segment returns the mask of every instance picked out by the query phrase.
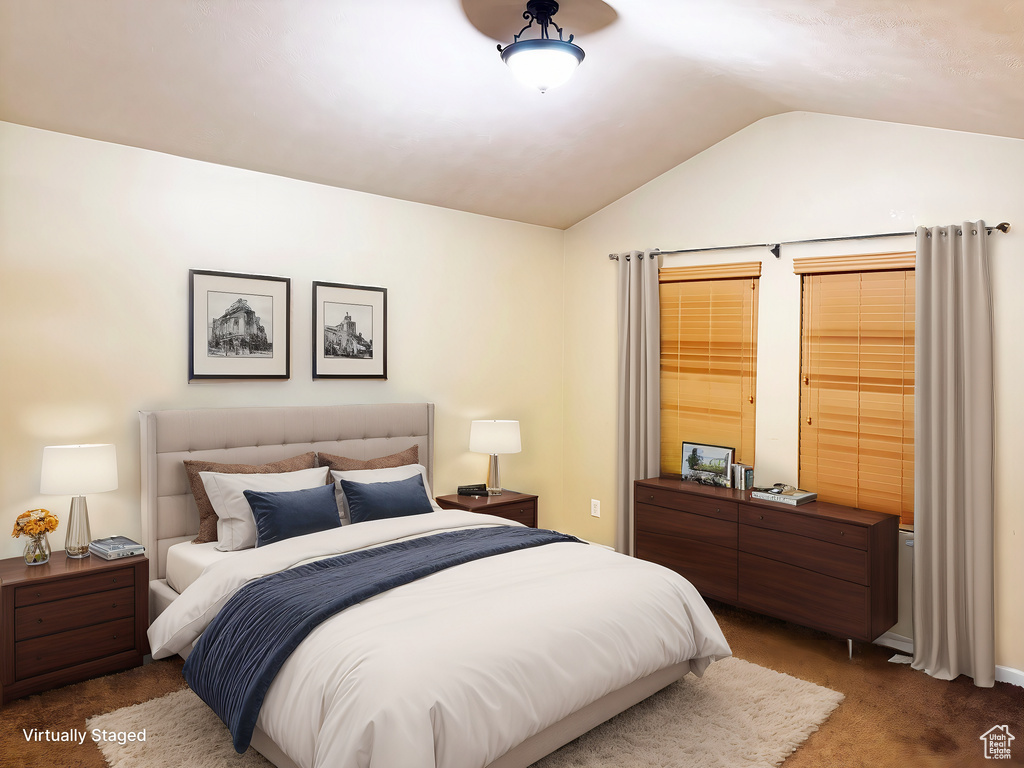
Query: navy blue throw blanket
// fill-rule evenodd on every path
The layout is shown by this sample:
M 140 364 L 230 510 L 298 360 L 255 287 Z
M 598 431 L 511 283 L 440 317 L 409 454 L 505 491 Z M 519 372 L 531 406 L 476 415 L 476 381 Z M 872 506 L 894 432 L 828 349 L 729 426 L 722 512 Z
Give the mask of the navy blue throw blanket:
M 450 567 L 489 556 L 556 542 L 579 542 L 574 537 L 552 531 L 513 527 L 501 527 L 450 531 L 332 557 L 267 576 L 244 586 L 228 601 L 201 636 L 182 669 L 189 686 L 218 714 L 231 731 L 236 752 L 242 753 L 248 748 L 265 695 L 278 671 L 295 648 L 318 625 L 335 614 L 370 597 Z

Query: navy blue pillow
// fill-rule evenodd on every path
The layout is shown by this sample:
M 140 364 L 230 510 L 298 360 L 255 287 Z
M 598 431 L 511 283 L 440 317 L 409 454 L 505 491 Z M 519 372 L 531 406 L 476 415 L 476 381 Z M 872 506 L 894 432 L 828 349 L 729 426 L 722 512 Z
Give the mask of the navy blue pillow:
M 349 514 L 352 523 L 434 512 L 427 496 L 421 475 L 417 474 L 406 479 L 392 482 L 362 483 L 341 479 L 339 481 L 347 502 Z
M 242 491 L 252 509 L 257 531 L 257 547 L 292 537 L 333 528 L 340 527 L 341 523 L 333 483 L 309 489 L 280 492 L 268 492 L 248 490 Z

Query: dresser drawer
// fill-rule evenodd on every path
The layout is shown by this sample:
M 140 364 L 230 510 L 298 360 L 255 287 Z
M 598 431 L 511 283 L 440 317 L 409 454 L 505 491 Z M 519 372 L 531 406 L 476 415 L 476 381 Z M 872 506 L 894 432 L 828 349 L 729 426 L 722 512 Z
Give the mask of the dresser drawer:
M 33 605 L 15 609 L 15 637 L 17 641 L 43 636 L 127 617 L 134 616 L 135 592 L 133 586 Z
M 869 585 L 868 556 L 866 551 L 765 528 L 743 525 L 739 525 L 739 550 L 766 558 L 791 564 L 807 570 L 864 585 Z
M 15 588 L 15 606 L 20 607 L 107 590 L 134 586 L 134 567 L 127 567 L 119 569 L 80 576 L 72 579 L 63 579 L 36 585 L 28 585 Z
M 731 501 L 721 501 L 666 489 L 640 485 L 635 486 L 634 498 L 636 503 L 642 503 L 733 522 L 737 520 L 738 503 Z
M 790 511 L 748 506 L 741 506 L 739 512 L 740 523 L 780 531 L 862 550 L 867 550 L 867 531 L 864 527 L 832 520 L 824 519 Z
M 743 607 L 841 636 L 866 641 L 875 639 L 871 636 L 869 588 L 865 586 L 808 571 L 798 567 L 741 552 L 739 556 L 739 590 Z
M 15 679 L 22 680 L 135 648 L 135 618 L 126 618 L 38 638 L 16 642 L 15 647 Z
M 638 502 L 635 509 L 636 530 L 669 535 L 677 535 L 720 546 L 735 549 L 737 541 L 737 523 L 678 510 L 672 510 Z
M 737 550 L 696 541 L 677 536 L 669 536 L 637 530 L 635 541 L 636 556 L 672 569 L 690 581 L 698 591 L 707 596 L 733 602 L 737 600 Z
M 480 511 L 527 525 L 527 526 L 536 527 L 536 502 L 528 502 L 519 504 L 498 507 L 493 509 L 481 510 Z

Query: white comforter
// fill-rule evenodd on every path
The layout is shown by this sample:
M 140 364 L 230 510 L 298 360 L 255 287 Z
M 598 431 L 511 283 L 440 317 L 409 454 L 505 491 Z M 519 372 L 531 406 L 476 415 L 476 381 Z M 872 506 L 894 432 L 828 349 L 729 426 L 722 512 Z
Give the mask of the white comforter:
M 712 660 L 730 655 L 730 649 L 707 606 L 687 580 L 659 566 L 586 544 L 556 543 L 482 559 L 442 571 L 349 608 L 316 628 L 287 660 L 268 692 L 257 725 L 301 767 L 337 768 L 481 768 L 532 735 L 608 693 L 664 667 L 686 660 L 699 675 Z M 444 512 L 350 525 L 241 552 L 224 562 L 211 565 L 153 624 L 148 632 L 154 659 L 187 650 L 231 595 L 247 581 L 314 559 L 406 538 L 460 528 L 509 523 L 498 518 L 459 511 Z

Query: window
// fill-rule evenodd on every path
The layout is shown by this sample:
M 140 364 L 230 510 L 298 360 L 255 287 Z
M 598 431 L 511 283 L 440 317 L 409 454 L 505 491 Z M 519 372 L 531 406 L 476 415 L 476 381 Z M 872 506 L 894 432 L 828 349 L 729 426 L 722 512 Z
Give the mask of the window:
M 914 253 L 795 260 L 795 271 L 802 276 L 802 322 L 799 486 L 817 492 L 819 500 L 901 515 L 902 524 L 913 523 L 914 415 Z
M 687 441 L 735 448 L 734 461 L 753 465 L 754 457 L 755 380 L 759 262 L 697 267 L 664 268 L 659 272 L 661 325 L 661 474 L 680 476 L 681 468 L 681 443 Z

